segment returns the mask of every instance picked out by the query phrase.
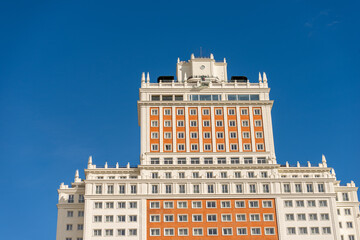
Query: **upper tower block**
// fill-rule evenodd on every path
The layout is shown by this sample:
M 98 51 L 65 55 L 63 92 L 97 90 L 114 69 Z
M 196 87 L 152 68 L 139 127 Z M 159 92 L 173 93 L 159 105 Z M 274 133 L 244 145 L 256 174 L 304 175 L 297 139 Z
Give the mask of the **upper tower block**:
M 227 82 L 227 64 L 225 58 L 223 62 L 216 62 L 212 53 L 208 59 L 203 57 L 199 58 L 195 58 L 193 53 L 189 61 L 181 61 L 178 59 L 176 75 L 177 75 L 178 82 L 196 82 L 201 79 L 210 81 L 215 82 Z

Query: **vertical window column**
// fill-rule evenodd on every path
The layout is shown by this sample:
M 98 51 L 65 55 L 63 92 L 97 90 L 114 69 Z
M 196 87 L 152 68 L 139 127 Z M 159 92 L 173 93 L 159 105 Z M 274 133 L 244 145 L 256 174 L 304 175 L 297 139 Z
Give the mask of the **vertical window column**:
M 212 144 L 212 151 L 215 152 L 216 152 L 217 148 L 216 143 L 216 139 L 215 124 L 216 124 L 215 121 L 215 116 L 214 118 L 215 112 L 213 105 L 210 109 L 211 121 L 211 126 L 212 132 L 211 130 Z
M 202 116 L 201 107 L 199 107 L 197 108 L 198 120 L 198 135 L 199 147 L 199 151 L 202 152 L 203 152 L 203 135 L 202 126 L 203 128 Z
M 223 122 L 224 126 L 224 140 L 225 150 L 226 152 L 230 152 L 229 141 L 229 135 L 228 128 L 229 130 L 228 126 L 229 122 L 228 124 L 228 116 L 227 118 L 228 114 L 227 109 L 226 107 L 223 107 L 223 118 L 224 124 Z
M 160 152 L 163 152 L 163 147 L 164 143 L 163 138 L 163 107 L 159 107 L 159 112 L 158 110 L 159 118 L 159 137 L 158 135 L 159 139 L 159 148 Z
M 176 127 L 177 129 L 176 114 L 177 116 L 176 108 L 173 106 L 171 110 L 172 112 L 172 148 L 173 152 L 177 152 L 177 141 L 176 143 L 177 136 Z
M 186 152 L 190 152 L 190 141 L 189 134 L 190 136 L 189 129 L 189 109 L 186 105 L 184 110 L 185 118 L 185 130 Z
M 240 117 L 240 107 L 236 107 L 236 119 L 237 129 L 238 145 L 239 152 L 242 152 L 243 151 L 242 140 L 241 124 Z
M 252 152 L 256 152 L 255 137 L 254 128 L 254 124 L 253 109 L 250 105 L 249 108 L 249 113 L 248 111 L 249 116 L 250 128 L 251 144 Z

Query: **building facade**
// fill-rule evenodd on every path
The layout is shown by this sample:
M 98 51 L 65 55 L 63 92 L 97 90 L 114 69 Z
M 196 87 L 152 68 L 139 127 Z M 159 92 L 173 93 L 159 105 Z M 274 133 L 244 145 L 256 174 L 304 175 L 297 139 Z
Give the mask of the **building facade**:
M 171 76 L 159 77 L 157 83 L 150 82 L 149 74 L 142 73 L 138 105 L 138 118 L 141 131 L 141 143 L 140 164 L 136 167 L 124 166 L 95 165 L 89 156 L 84 180 L 80 179 L 78 170 L 71 186 L 61 184 L 59 190 L 57 240 L 68 240 L 127 239 L 131 240 L 192 239 L 295 240 L 299 239 L 318 240 L 351 240 L 360 239 L 359 226 L 359 205 L 356 185 L 352 182 L 342 187 L 336 177 L 334 169 L 328 167 L 324 156 L 319 164 L 290 166 L 287 162 L 283 166 L 277 163 L 274 145 L 271 114 L 272 102 L 266 74 L 259 74 L 259 81 L 251 84 L 245 76 L 233 76 L 228 78 L 226 60 L 217 62 L 211 53 L 210 58 L 196 58 L 192 55 L 190 61 L 177 61 L 176 79 Z

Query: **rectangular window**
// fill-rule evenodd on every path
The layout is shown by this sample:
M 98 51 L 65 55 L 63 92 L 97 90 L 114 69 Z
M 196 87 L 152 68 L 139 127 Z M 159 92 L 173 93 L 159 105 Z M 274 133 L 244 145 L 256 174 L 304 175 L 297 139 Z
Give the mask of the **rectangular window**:
M 207 201 L 206 203 L 206 207 L 209 208 L 216 208 L 216 201 Z
M 172 201 L 165 201 L 164 204 L 164 208 L 167 209 L 173 209 L 174 207 L 174 202 Z
M 236 214 L 236 221 L 246 221 L 246 214 Z
M 222 127 L 223 125 L 223 121 L 221 120 L 217 120 L 216 123 L 216 127 Z
M 174 222 L 174 215 L 164 215 L 164 222 Z
M 195 222 L 202 222 L 202 215 L 198 214 L 193 214 L 192 217 L 192 221 Z
M 150 209 L 159 209 L 160 207 L 160 202 L 152 202 L 154 201 L 150 202 Z
M 184 151 L 185 149 L 185 145 L 183 144 L 178 144 L 178 151 Z
M 158 115 L 158 110 L 156 109 L 152 109 L 151 111 L 151 115 Z
M 171 115 L 171 109 L 164 109 L 164 115 Z
M 237 235 L 247 235 L 247 228 L 241 227 L 242 228 L 237 228 Z
M 200 201 L 192 201 L 192 208 L 202 208 L 202 202 Z
M 222 228 L 222 234 L 225 235 L 232 235 L 233 233 L 232 232 L 232 228 Z
M 178 235 L 181 236 L 188 236 L 188 229 L 186 228 L 179 228 L 178 231 Z
M 261 228 L 251 228 L 251 235 L 261 235 Z
M 233 139 L 237 138 L 237 133 L 235 132 L 230 132 L 230 138 Z
M 188 215 L 183 214 L 185 215 L 180 215 L 179 213 L 178 218 L 178 222 L 188 222 Z
M 160 229 L 156 228 L 158 229 L 152 229 L 154 228 L 150 229 L 150 236 L 160 236 Z
M 210 139 L 210 135 L 211 137 L 210 133 L 211 132 L 204 132 L 204 139 Z
M 150 222 L 160 222 L 160 215 L 150 215 Z
M 184 110 L 182 109 L 177 109 L 177 115 L 184 115 Z

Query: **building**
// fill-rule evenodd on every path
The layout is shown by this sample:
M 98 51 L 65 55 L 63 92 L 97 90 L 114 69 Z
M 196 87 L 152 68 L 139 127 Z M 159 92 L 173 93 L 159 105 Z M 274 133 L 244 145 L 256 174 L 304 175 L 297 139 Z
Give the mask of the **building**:
M 318 165 L 282 165 L 277 163 L 274 145 L 271 114 L 273 102 L 270 98 L 267 77 L 259 73 L 259 81 L 251 84 L 245 76 L 227 77 L 227 61 L 216 62 L 212 54 L 209 58 L 196 58 L 192 55 L 190 61 L 177 61 L 176 81 L 172 76 L 160 76 L 157 83 L 151 83 L 148 74 L 143 73 L 141 79 L 140 98 L 138 102 L 138 118 L 141 129 L 141 145 L 140 164 L 136 167 L 107 166 L 98 166 L 89 158 L 84 180 L 80 180 L 78 170 L 70 187 L 62 183 L 59 190 L 57 240 L 137 239 L 141 240 L 186 239 L 302 240 L 351 240 L 360 239 L 359 226 L 359 205 L 356 185 L 352 182 L 342 187 L 332 168 L 328 167 L 325 156 Z

